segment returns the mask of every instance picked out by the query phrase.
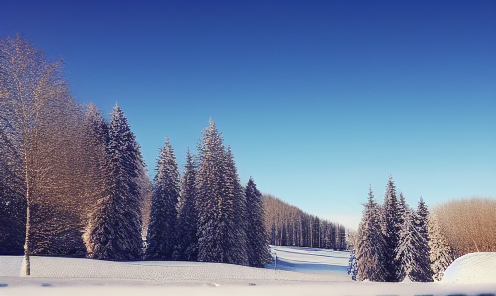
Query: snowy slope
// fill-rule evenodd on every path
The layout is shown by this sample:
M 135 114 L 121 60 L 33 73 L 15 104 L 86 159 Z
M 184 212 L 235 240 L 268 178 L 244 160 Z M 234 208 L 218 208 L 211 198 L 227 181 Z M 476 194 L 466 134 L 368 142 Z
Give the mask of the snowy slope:
M 253 295 L 268 296 L 283 295 L 407 295 L 496 294 L 496 283 L 476 284 L 444 283 L 379 283 L 350 281 L 346 274 L 347 253 L 316 249 L 287 247 L 273 247 L 278 257 L 278 269 L 274 270 L 275 265 L 270 265 L 265 269 L 214 263 L 182 262 L 114 262 L 84 259 L 44 257 L 32 256 L 32 277 L 20 277 L 22 256 L 0 256 L 0 296 L 27 295 L 75 296 L 82 295 L 117 295 L 121 296 L 132 295 Z M 466 266 L 459 263 L 457 269 L 459 274 Z
M 467 284 L 484 283 L 492 283 L 496 284 L 496 252 L 480 252 L 478 253 L 470 253 L 458 258 L 449 266 L 445 272 L 441 282 L 446 284 L 455 283 Z
M 345 251 L 336 251 L 324 249 L 296 247 L 289 247 L 271 246 L 272 254 L 277 256 L 277 269 L 284 270 L 307 273 L 324 274 L 338 276 L 336 277 L 343 276 L 348 278 L 347 271 L 350 253 Z M 275 268 L 275 264 L 271 264 L 266 268 Z

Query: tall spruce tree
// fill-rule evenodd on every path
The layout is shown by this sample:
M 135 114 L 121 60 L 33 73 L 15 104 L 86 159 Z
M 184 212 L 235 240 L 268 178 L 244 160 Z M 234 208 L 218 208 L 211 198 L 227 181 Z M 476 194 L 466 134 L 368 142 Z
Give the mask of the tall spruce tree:
M 241 192 L 236 184 L 237 173 L 232 168 L 234 164 L 225 150 L 222 136 L 217 130 L 214 122 L 210 118 L 210 124 L 204 131 L 201 143 L 199 144 L 200 160 L 197 177 L 197 191 L 198 197 L 195 205 L 198 216 L 198 228 L 197 232 L 198 242 L 198 261 L 231 263 L 238 264 L 247 264 L 247 256 L 240 244 L 246 243 L 243 239 L 244 228 L 239 227 L 244 224 L 236 219 L 243 219 L 237 215 L 240 210 L 235 208 L 238 204 Z
M 431 268 L 433 272 L 433 279 L 437 281 L 441 280 L 447 267 L 453 262 L 454 258 L 453 253 L 446 239 L 442 233 L 436 216 L 432 214 L 429 217 L 428 228 L 429 242 L 430 254 Z
M 398 248 L 400 248 L 400 245 L 405 241 L 410 238 L 404 237 L 409 235 L 409 232 L 404 229 L 406 226 L 407 230 L 409 226 L 405 224 L 408 222 L 407 219 L 411 218 L 411 213 L 409 210 L 402 192 L 400 192 L 400 196 L 398 204 L 399 220 L 398 224 L 400 225 L 399 239 Z M 402 257 L 407 254 L 404 252 L 397 252 L 396 257 L 396 261 L 401 265 L 399 270 L 397 272 L 398 281 L 402 281 L 405 276 L 405 265 L 401 263 L 409 260 Z
M 226 247 L 226 252 L 232 253 L 234 259 L 233 263 L 241 265 L 249 265 L 247 246 L 248 241 L 246 232 L 247 224 L 247 215 L 245 191 L 240 182 L 231 148 L 229 145 L 225 154 L 225 155 L 225 171 L 226 175 L 225 194 L 227 200 L 232 200 L 233 214 L 232 216 L 225 215 L 224 217 L 226 225 L 228 225 L 227 231 L 228 244 Z
M 272 260 L 270 252 L 270 248 L 268 242 L 268 238 L 265 227 L 265 221 L 262 195 L 257 188 L 253 178 L 250 177 L 245 190 L 247 215 L 246 231 L 248 242 L 247 248 L 249 265 L 255 267 L 263 267 Z
M 185 170 L 181 180 L 181 186 L 178 219 L 178 224 L 177 228 L 178 232 L 178 239 L 173 256 L 174 260 L 185 261 L 196 261 L 198 256 L 197 222 L 198 216 L 195 206 L 197 195 L 197 191 L 195 186 L 196 178 L 196 169 L 192 159 L 192 157 L 188 147 L 186 158 Z
M 176 243 L 177 208 L 180 186 L 180 177 L 173 149 L 167 137 L 166 136 L 164 148 L 160 149 L 160 153 L 156 170 L 156 175 L 154 179 L 153 193 L 150 218 L 149 226 L 147 234 L 147 243 L 145 257 L 148 260 L 171 260 L 174 247 Z
M 106 149 L 106 160 L 109 171 L 109 178 L 107 182 L 105 196 L 98 201 L 94 211 L 92 212 L 84 235 L 89 258 L 108 260 L 138 260 L 142 258 L 141 215 L 141 201 L 140 192 L 137 182 L 139 174 L 143 172 L 143 162 L 139 147 L 134 135 L 131 131 L 123 112 L 117 102 L 111 114 L 109 129 L 109 139 Z
M 396 252 L 399 244 L 399 235 L 402 225 L 402 214 L 399 209 L 400 202 L 398 200 L 396 196 L 396 188 L 391 174 L 388 181 L 384 198 L 383 215 L 383 231 L 386 243 L 386 255 L 384 264 L 386 271 L 386 276 L 385 280 L 388 282 L 398 282 L 402 273 L 401 263 L 398 261 Z
M 357 237 L 357 243 L 355 247 L 355 253 L 357 264 L 357 278 L 361 281 L 366 280 L 382 282 L 386 280 L 386 270 L 384 265 L 384 261 L 386 256 L 386 242 L 384 238 L 380 224 L 380 206 L 375 203 L 372 190 L 370 187 L 369 192 L 368 201 L 363 212 L 362 219 L 359 225 Z
M 418 206 L 413 222 L 417 231 L 419 236 L 418 243 L 415 254 L 416 254 L 416 261 L 415 268 L 413 274 L 414 281 L 424 282 L 428 282 L 433 281 L 433 273 L 430 262 L 430 250 L 429 243 L 428 228 L 429 212 L 427 206 L 421 196 Z

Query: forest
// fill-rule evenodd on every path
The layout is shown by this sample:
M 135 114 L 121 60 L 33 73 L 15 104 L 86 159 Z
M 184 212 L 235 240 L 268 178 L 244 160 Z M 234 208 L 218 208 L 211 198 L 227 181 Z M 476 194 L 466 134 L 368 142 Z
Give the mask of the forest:
M 312 247 L 339 250 L 343 250 L 347 249 L 346 236 L 347 232 L 346 228 L 342 225 L 325 220 L 313 215 L 306 213 L 295 206 L 290 205 L 283 201 L 269 194 L 264 194 L 263 197 L 265 213 L 265 224 L 269 239 L 271 245 L 286 246 Z

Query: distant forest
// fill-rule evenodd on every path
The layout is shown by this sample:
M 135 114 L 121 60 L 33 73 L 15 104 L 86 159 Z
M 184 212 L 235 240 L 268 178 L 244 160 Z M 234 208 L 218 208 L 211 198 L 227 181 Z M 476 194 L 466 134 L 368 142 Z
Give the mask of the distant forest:
M 297 207 L 289 204 L 269 194 L 264 194 L 263 197 L 265 216 L 265 224 L 269 239 L 270 244 L 280 246 L 294 246 L 343 250 L 347 249 L 346 236 L 346 230 L 343 225 L 325 220 L 313 215 L 306 213 Z

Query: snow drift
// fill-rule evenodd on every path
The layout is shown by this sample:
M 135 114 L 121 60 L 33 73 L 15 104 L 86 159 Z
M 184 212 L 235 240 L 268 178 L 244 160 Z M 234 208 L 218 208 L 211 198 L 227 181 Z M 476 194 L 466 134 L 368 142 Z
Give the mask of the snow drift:
M 480 283 L 496 283 L 496 252 L 480 252 L 476 253 L 470 253 L 458 258 L 447 268 L 441 281 L 443 283 L 473 284 Z

